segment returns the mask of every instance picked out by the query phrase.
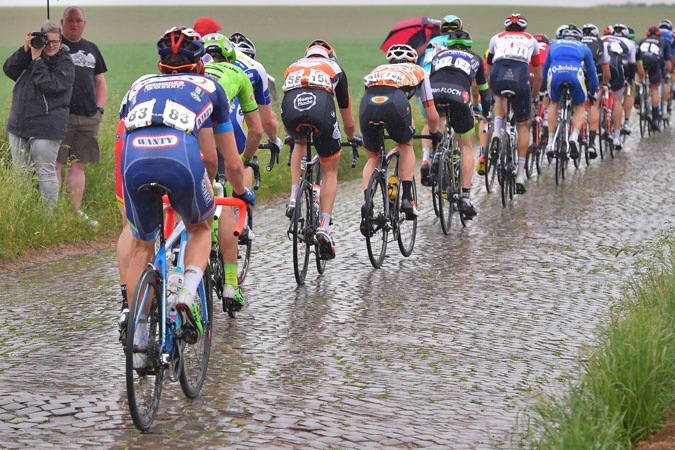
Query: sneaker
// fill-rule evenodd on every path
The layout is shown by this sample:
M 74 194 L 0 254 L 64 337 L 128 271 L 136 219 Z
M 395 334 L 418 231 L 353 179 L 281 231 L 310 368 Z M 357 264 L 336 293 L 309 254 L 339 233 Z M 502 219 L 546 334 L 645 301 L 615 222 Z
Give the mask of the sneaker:
M 319 246 L 319 250 L 321 259 L 331 260 L 335 258 L 336 254 L 335 245 L 330 235 L 326 230 L 322 228 L 318 228 L 316 232 L 316 239 Z
M 368 237 L 369 231 L 367 228 L 366 220 L 366 216 L 372 217 L 373 209 L 372 202 L 371 205 L 371 209 L 369 213 L 366 212 L 365 208 L 366 208 L 365 204 L 362 205 L 361 210 L 361 217 L 360 230 L 361 234 L 365 237 Z
M 119 342 L 124 346 L 126 345 L 126 332 L 128 319 L 129 309 L 127 308 L 123 308 L 118 319 Z
M 235 312 L 241 311 L 246 305 L 240 286 L 236 288 L 231 285 L 226 285 L 223 291 L 223 297 L 222 302 L 223 312 L 228 312 L 230 307 Z
M 430 166 L 428 161 L 423 161 L 421 166 L 420 175 L 420 181 L 423 186 L 429 187 L 431 186 L 430 171 Z
M 87 222 L 89 226 L 94 227 L 94 228 L 99 226 L 99 222 L 98 221 L 91 218 L 83 211 L 78 209 L 77 213 L 81 216 L 80 217 Z
M 660 132 L 660 121 L 658 118 L 654 117 L 651 120 L 651 126 L 653 131 Z
M 597 151 L 594 145 L 589 145 L 587 152 L 588 150 L 589 159 L 596 159 L 597 157 Z
M 285 214 L 287 218 L 292 219 L 294 214 L 295 206 L 295 199 L 293 199 L 289 201 L 286 208 Z
M 520 173 L 516 175 L 516 192 L 519 194 L 523 194 L 527 192 L 527 184 L 526 179 L 524 174 Z
M 621 130 L 621 134 L 630 135 L 631 133 L 631 129 L 629 124 L 625 122 L 622 127 Z
M 197 331 L 200 337 L 203 333 L 203 327 L 199 301 L 195 302 L 196 293 L 195 295 L 186 290 L 181 288 L 178 293 L 176 301 L 176 308 L 178 315 L 180 315 L 183 326 L 187 325 Z
M 406 220 L 413 220 L 417 217 L 419 213 L 416 207 L 416 202 L 408 199 L 403 199 L 401 203 L 400 211 L 406 215 Z
M 615 136 L 613 139 L 612 143 L 614 148 L 614 150 L 621 150 L 622 146 L 622 142 L 620 137 L 619 136 Z
M 483 176 L 485 175 L 486 171 L 486 159 L 485 155 L 480 155 L 478 160 L 477 167 L 477 171 L 478 175 Z
M 477 214 L 477 213 L 469 198 L 465 197 L 461 197 L 459 204 L 459 212 L 463 215 L 465 220 L 472 220 Z
M 570 157 L 575 160 L 579 157 L 579 145 L 578 140 L 574 139 L 570 139 L 569 142 L 570 153 Z

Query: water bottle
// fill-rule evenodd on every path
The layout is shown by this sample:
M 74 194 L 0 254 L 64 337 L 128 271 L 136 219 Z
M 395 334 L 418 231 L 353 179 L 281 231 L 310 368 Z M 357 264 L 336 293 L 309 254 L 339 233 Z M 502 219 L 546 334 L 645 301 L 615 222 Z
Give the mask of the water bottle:
M 178 294 L 178 291 L 183 287 L 184 279 L 184 275 L 182 267 L 176 267 L 169 275 L 167 281 L 167 306 L 169 310 L 169 314 L 175 321 L 176 312 L 175 308 Z
M 396 200 L 398 194 L 398 190 L 399 180 L 397 176 L 393 175 L 391 175 L 388 179 L 388 193 L 390 200 Z

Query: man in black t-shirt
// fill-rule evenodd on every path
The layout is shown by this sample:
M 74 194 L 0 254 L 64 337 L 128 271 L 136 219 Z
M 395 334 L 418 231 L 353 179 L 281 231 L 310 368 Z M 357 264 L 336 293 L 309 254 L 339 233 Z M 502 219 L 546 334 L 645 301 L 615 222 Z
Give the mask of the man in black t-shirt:
M 105 62 L 96 44 L 82 38 L 86 23 L 83 11 L 78 7 L 68 7 L 64 12 L 61 22 L 63 37 L 63 44 L 69 48 L 70 55 L 75 65 L 75 78 L 70 106 L 70 113 L 66 137 L 62 143 L 57 160 L 57 174 L 61 183 L 61 170 L 64 164 L 69 163 L 66 180 L 73 208 L 92 226 L 98 226 L 98 221 L 89 218 L 81 209 L 81 205 L 85 186 L 85 164 L 92 162 L 98 162 L 100 158 L 98 133 L 106 102 L 107 88 L 104 74 L 107 70 Z

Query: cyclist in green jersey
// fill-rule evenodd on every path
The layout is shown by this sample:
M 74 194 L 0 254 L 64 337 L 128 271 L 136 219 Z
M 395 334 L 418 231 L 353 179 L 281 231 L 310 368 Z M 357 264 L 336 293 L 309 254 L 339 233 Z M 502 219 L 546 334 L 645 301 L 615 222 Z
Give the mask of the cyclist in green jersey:
M 235 48 L 226 36 L 218 33 L 204 35 L 203 40 L 206 52 L 210 57 L 210 61 L 205 63 L 205 73 L 217 79 L 226 92 L 231 108 L 237 97 L 248 129 L 248 134 L 242 155 L 245 164 L 255 155 L 263 135 L 263 129 L 251 82 L 245 72 L 234 64 L 236 57 Z M 237 270 L 237 251 L 238 237 L 224 230 L 231 230 L 235 223 L 234 209 L 230 207 L 223 207 L 219 220 L 218 235 L 219 246 L 223 257 L 225 286 L 223 294 L 224 302 L 223 308 L 226 312 L 226 304 L 230 303 L 234 305 L 235 312 L 240 310 L 246 305 L 241 289 L 238 285 Z M 252 170 L 248 167 L 245 172 L 245 181 L 247 188 L 252 185 Z

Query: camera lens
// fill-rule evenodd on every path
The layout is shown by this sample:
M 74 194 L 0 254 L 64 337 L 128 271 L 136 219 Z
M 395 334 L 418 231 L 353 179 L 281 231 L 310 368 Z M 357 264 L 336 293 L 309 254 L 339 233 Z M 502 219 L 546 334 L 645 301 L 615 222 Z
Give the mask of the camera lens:
M 38 49 L 42 48 L 45 44 L 44 40 L 42 37 L 38 36 L 34 37 L 33 37 L 30 42 L 32 47 L 36 49 Z

